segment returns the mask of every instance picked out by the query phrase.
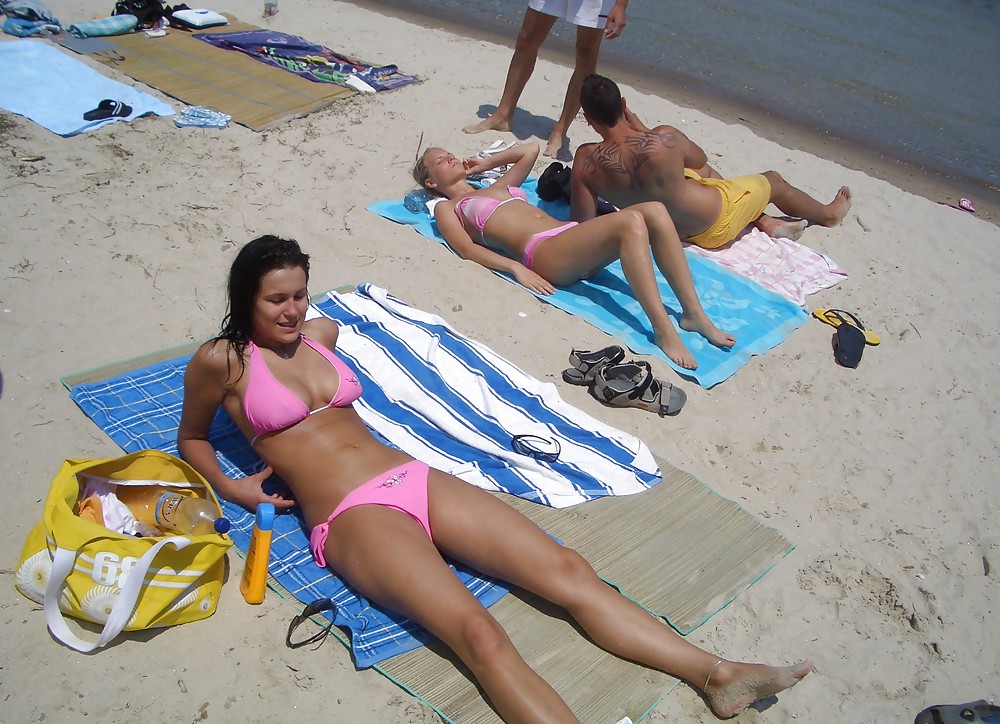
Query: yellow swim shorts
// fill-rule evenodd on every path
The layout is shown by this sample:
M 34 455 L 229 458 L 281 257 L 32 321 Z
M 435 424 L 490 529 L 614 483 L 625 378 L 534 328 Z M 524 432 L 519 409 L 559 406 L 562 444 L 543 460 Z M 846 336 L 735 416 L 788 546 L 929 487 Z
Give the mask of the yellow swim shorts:
M 722 207 L 718 218 L 714 224 L 701 234 L 684 240 L 704 248 L 712 249 L 723 245 L 734 239 L 741 230 L 760 216 L 769 203 L 771 192 L 771 188 L 767 178 L 761 174 L 724 179 L 702 178 L 695 172 L 685 169 L 685 175 L 705 185 L 717 188 L 722 196 Z

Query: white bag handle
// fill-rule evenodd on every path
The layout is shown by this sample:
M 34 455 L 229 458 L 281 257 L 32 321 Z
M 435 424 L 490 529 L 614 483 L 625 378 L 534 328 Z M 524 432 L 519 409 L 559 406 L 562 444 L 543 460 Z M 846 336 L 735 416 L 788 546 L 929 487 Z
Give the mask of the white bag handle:
M 160 549 L 167 545 L 172 545 L 178 550 L 185 548 L 192 542 L 189 538 L 181 536 L 171 536 L 158 541 L 140 558 L 129 572 L 98 640 L 92 643 L 81 639 L 72 632 L 66 623 L 58 604 L 66 580 L 74 567 L 78 551 L 56 547 L 49 580 L 46 588 L 43 606 L 47 625 L 53 637 L 77 651 L 88 653 L 106 645 L 119 635 L 127 624 L 141 592 L 147 573 Z

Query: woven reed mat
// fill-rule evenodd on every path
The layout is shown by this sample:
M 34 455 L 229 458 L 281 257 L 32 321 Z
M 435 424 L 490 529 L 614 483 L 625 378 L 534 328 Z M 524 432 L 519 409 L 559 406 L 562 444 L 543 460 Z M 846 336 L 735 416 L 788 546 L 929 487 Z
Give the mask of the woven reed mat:
M 695 478 L 659 459 L 664 481 L 641 494 L 595 500 L 567 509 L 553 509 L 501 494 L 502 498 L 589 560 L 601 576 L 639 604 L 671 622 L 681 631 L 690 632 L 735 598 L 795 547 L 777 531 L 765 526 L 733 502 L 721 497 Z M 614 723 L 627 715 L 635 721 L 642 720 L 677 680 L 609 654 L 588 641 L 561 610 L 521 591 L 515 591 L 489 609 L 528 663 L 557 690 L 581 721 Z M 499 722 L 461 662 L 439 643 L 389 659 L 375 668 L 435 708 L 447 720 L 462 723 Z
M 355 91 L 332 84 L 312 82 L 294 74 L 258 61 L 240 52 L 220 49 L 195 38 L 189 32 L 173 29 L 163 38 L 150 38 L 140 33 L 105 38 L 123 59 L 119 60 L 111 53 L 90 56 L 188 105 L 202 105 L 232 116 L 233 121 L 257 131 L 262 131 L 288 120 L 322 109 L 339 98 L 353 95 Z M 197 31 L 207 33 L 258 30 L 257 26 L 241 22 L 231 15 L 226 15 L 231 24 Z

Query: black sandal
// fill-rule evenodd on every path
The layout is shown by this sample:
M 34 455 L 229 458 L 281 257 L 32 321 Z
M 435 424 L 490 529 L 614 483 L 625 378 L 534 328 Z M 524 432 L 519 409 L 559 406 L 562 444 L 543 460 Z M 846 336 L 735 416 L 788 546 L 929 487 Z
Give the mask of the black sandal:
M 562 376 L 564 381 L 570 384 L 581 385 L 591 384 L 599 370 L 606 365 L 618 364 L 624 360 L 625 352 L 623 348 L 617 345 L 613 345 L 597 351 L 589 351 L 573 349 L 569 356 L 569 362 L 574 366 L 563 371 Z

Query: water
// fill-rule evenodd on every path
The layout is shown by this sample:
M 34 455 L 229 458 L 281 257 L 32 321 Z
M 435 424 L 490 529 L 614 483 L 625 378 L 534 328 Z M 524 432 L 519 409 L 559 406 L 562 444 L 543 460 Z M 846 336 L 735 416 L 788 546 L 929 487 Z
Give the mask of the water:
M 890 156 L 995 192 L 1000 191 L 1000 0 L 762 0 L 630 0 L 627 27 L 622 36 L 602 47 L 602 68 L 621 58 L 643 65 L 650 79 L 665 71 L 691 91 L 724 96 L 740 105 L 751 105 L 788 120 L 868 146 Z M 406 10 L 431 17 L 442 17 L 474 30 L 499 30 L 513 41 L 524 13 L 525 0 L 406 0 Z M 575 36 L 574 26 L 558 21 L 552 33 L 570 42 Z

